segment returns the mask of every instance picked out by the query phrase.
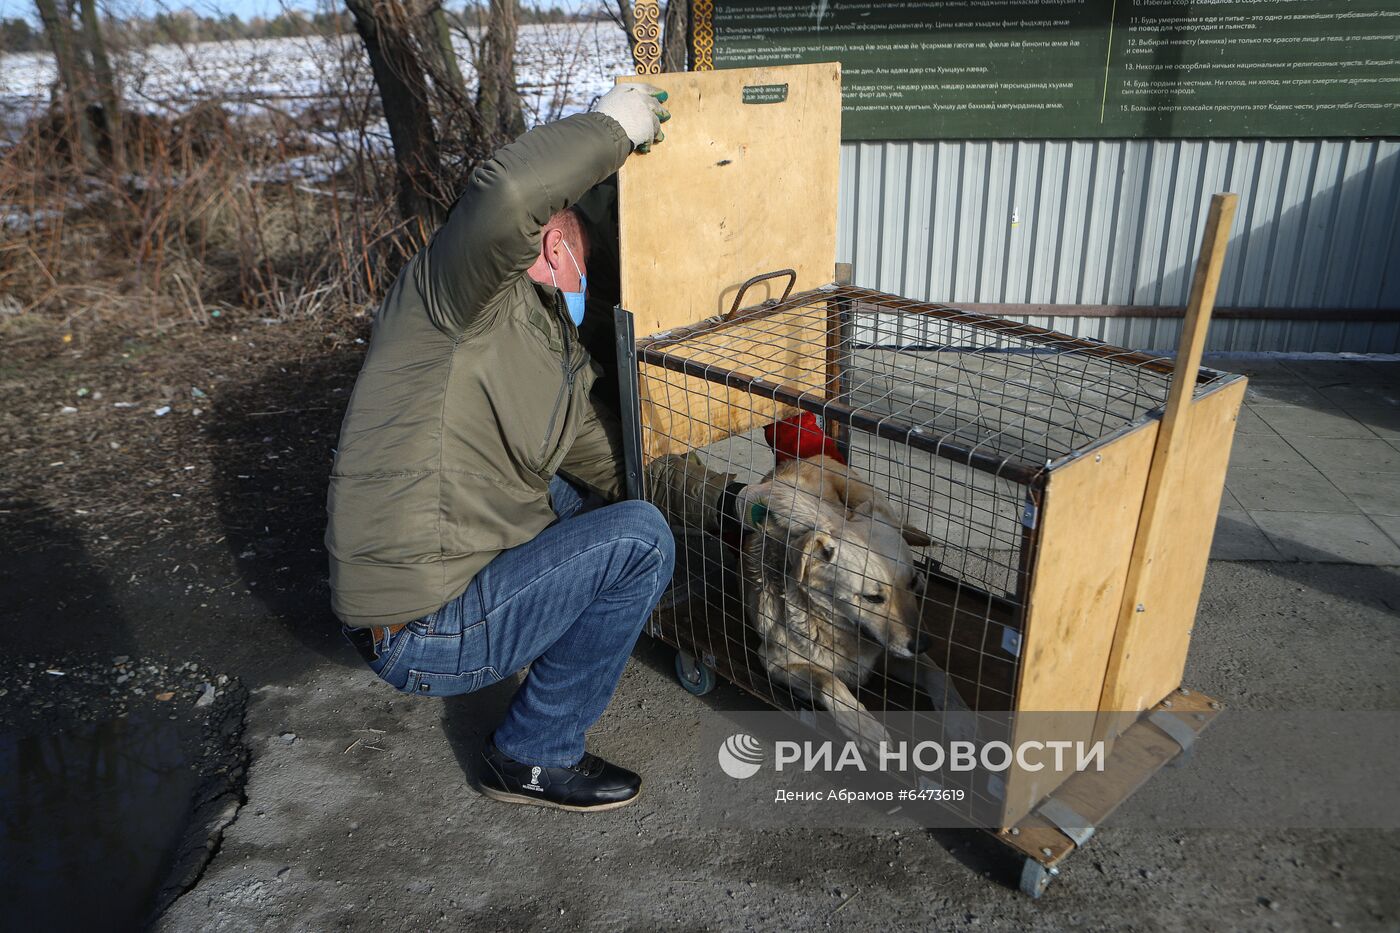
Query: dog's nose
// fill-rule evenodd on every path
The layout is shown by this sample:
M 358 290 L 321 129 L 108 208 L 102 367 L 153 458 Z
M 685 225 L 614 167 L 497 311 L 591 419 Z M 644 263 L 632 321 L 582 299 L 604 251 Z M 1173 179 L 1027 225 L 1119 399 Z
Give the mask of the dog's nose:
M 919 632 L 911 642 L 910 650 L 915 655 L 921 654 L 928 650 L 932 644 L 932 637 L 925 633 Z

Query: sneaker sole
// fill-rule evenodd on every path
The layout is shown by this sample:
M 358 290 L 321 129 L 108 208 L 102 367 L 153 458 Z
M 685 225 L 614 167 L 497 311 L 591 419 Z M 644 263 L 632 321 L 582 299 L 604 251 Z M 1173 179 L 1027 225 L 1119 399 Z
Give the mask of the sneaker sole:
M 557 803 L 539 798 L 509 793 L 482 786 L 479 791 L 486 797 L 504 803 L 529 805 L 575 812 L 600 812 L 614 810 L 627 806 L 637 801 L 641 795 L 640 789 L 633 797 L 621 801 L 585 806 Z

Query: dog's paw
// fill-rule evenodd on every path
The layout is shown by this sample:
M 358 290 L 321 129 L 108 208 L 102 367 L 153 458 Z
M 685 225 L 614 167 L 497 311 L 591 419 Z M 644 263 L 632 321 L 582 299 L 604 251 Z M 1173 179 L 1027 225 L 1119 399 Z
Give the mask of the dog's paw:
M 886 728 L 873 714 L 865 710 L 840 710 L 832 712 L 839 727 L 849 740 L 855 743 L 864 760 L 868 763 L 878 760 L 883 746 L 887 747 L 893 744 L 892 736 Z
M 977 716 L 966 704 L 946 674 L 934 667 L 920 672 L 920 683 L 941 716 L 945 738 L 954 740 L 974 741 L 977 733 Z
M 965 708 L 960 710 L 948 710 L 943 713 L 944 733 L 951 740 L 960 741 L 975 742 L 977 734 L 977 722 L 975 714 Z

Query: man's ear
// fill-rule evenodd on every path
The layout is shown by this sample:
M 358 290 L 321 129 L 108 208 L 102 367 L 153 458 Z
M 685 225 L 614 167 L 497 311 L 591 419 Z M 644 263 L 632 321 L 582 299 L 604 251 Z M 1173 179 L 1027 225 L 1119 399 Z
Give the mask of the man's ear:
M 830 563 L 834 560 L 835 552 L 834 542 L 830 535 L 820 530 L 815 530 L 805 535 L 798 544 L 798 555 L 796 563 L 796 576 L 799 581 L 806 581 L 813 562 Z
M 561 244 L 564 235 L 562 230 L 558 227 L 552 227 L 544 231 L 541 242 L 541 254 L 549 266 L 556 270 L 562 268 L 564 260 Z

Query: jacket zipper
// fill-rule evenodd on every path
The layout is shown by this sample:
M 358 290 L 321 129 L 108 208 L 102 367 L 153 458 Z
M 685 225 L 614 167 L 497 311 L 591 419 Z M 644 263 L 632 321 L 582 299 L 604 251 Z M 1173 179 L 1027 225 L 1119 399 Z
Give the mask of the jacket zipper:
M 562 370 L 564 381 L 560 388 L 547 428 L 539 459 L 544 464 L 541 471 L 545 476 L 552 475 L 563 458 L 562 443 L 559 443 L 553 454 L 546 457 L 554 437 L 555 426 L 561 410 L 565 412 L 565 423 L 567 419 L 567 412 L 572 403 L 574 384 L 574 373 L 572 365 L 569 335 L 566 328 L 562 333 L 563 343 Z M 561 311 L 559 297 L 555 296 L 554 309 L 562 324 L 567 322 Z

